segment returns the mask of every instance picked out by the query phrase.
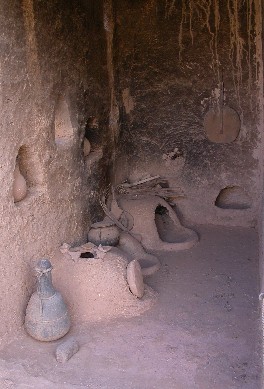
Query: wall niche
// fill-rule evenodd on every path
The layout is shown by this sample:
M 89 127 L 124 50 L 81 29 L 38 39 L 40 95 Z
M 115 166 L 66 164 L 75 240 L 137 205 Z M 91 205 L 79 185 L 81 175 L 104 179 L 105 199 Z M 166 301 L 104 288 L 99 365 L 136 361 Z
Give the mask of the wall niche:
M 37 157 L 37 153 L 31 150 L 31 146 L 24 145 L 19 148 L 16 158 L 14 171 L 13 176 L 13 197 L 15 203 L 19 203 L 23 200 L 39 186 L 43 183 L 43 174 L 40 168 L 40 164 Z
M 241 210 L 250 208 L 251 206 L 250 198 L 244 190 L 244 189 L 238 186 L 228 186 L 230 187 L 223 188 L 219 193 L 216 199 L 215 204 L 218 208 L 226 209 L 230 209 Z
M 60 95 L 58 99 L 55 109 L 55 119 L 54 123 L 55 127 L 55 143 L 58 145 L 67 145 L 70 143 L 72 143 L 74 135 L 74 131 L 70 115 L 69 107 L 67 102 L 64 96 Z
M 17 203 L 23 200 L 27 195 L 28 190 L 27 183 L 27 182 L 23 174 L 22 175 L 20 169 L 19 157 L 17 156 L 15 165 L 13 181 L 13 194 L 14 202 Z

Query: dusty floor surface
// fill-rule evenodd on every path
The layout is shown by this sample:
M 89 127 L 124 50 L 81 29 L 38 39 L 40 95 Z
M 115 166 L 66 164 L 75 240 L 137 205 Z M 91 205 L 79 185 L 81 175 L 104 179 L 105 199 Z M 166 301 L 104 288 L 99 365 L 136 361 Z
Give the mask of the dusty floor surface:
M 260 389 L 260 331 L 258 290 L 257 238 L 254 230 L 237 228 L 199 227 L 201 241 L 193 249 L 178 253 L 161 255 L 162 267 L 159 272 L 147 280 L 148 284 L 160 293 L 158 302 L 152 309 L 141 316 L 130 319 L 121 319 L 106 323 L 73 329 L 71 333 L 75 335 L 81 346 L 80 350 L 70 361 L 63 365 L 57 363 L 54 357 L 55 347 L 61 341 L 44 344 L 23 336 L 0 351 L 0 388 L 70 389 L 74 388 L 109 389 L 229 389 Z

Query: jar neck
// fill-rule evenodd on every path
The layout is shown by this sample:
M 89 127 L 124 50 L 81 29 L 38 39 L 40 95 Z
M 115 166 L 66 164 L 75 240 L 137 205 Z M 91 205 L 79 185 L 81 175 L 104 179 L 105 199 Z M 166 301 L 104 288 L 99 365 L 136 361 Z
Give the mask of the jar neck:
M 51 271 L 47 271 L 49 272 L 39 274 L 38 277 L 37 293 L 38 293 L 41 298 L 48 298 L 54 295 L 55 294 L 55 290 L 52 283 Z

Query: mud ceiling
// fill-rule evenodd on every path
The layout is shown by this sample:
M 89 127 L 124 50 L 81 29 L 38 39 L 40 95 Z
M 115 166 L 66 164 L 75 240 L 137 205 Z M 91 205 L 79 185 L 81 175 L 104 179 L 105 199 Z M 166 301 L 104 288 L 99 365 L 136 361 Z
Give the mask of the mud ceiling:
M 51 255 L 64 241 L 73 244 L 85 241 L 90 223 L 101 218 L 98 196 L 111 180 L 136 179 L 145 174 L 159 174 L 167 178 L 171 186 L 180 186 L 187 196 L 176 202 L 177 211 L 187 223 L 212 223 L 249 226 L 256 225 L 262 190 L 262 174 L 263 72 L 261 42 L 261 0 L 198 1 L 118 0 L 113 1 L 12 0 L 0 2 L 0 78 L 0 98 L 1 112 L 0 135 L 1 191 L 0 195 L 1 245 L 0 273 L 2 274 L 0 311 L 6 313 L 0 324 L 0 337 L 17 330 L 23 322 L 25 306 L 33 288 L 32 267 L 37 259 Z M 203 119 L 206 111 L 219 103 L 222 70 L 226 89 L 226 103 L 238 112 L 242 123 L 238 140 L 227 145 L 209 143 L 204 132 Z M 101 155 L 89 165 L 82 155 L 82 142 L 87 121 L 92 116 L 99 120 Z M 222 209 L 214 205 L 215 200 L 222 189 L 231 186 L 241 186 L 251 200 L 251 207 L 243 210 Z M 21 149 L 29 185 L 29 193 L 25 200 L 15 204 L 12 195 L 13 174 L 17 157 Z M 58 107 L 62 107 L 69 132 L 61 143 L 56 138 L 56 121 L 62 114 Z

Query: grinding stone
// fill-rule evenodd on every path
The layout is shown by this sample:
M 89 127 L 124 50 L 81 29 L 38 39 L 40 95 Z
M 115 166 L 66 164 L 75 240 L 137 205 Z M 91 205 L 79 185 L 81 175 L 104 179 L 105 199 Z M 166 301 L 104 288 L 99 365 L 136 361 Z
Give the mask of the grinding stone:
M 135 296 L 139 298 L 143 297 L 144 293 L 144 286 L 143 277 L 140 265 L 138 261 L 139 260 L 133 260 L 128 264 L 127 269 L 127 281 L 129 285 L 129 287 L 131 291 Z

